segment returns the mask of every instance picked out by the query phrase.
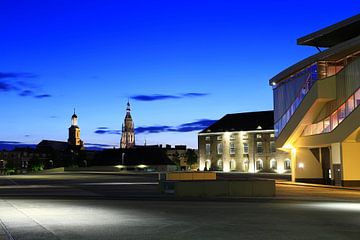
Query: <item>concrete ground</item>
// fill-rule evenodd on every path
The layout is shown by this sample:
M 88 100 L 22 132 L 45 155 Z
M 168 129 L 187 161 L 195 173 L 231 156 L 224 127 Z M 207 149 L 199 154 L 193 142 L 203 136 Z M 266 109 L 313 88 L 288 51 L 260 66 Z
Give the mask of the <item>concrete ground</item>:
M 0 177 L 0 239 L 127 239 L 360 239 L 360 190 L 318 187 L 314 185 L 298 185 L 281 182 L 277 182 L 277 196 L 273 198 L 238 199 L 213 199 L 209 200 L 189 199 L 177 199 L 159 194 L 155 175 L 65 174 L 33 176 Z

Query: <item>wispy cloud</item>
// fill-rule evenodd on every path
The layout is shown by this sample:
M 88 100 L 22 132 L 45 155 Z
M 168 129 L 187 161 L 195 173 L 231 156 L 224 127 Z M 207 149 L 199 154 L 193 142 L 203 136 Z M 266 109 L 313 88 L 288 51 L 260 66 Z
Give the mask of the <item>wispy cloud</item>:
M 119 135 L 121 134 L 121 130 L 112 130 L 106 127 L 99 127 L 99 129 L 98 127 L 96 131 L 95 129 L 95 133 L 98 134 L 114 134 Z
M 34 91 L 38 91 L 37 87 L 35 84 L 27 82 L 23 79 L 34 78 L 38 77 L 37 76 L 37 75 L 30 73 L 24 73 L 4 72 L 0 72 L 0 92 L 8 92 L 12 91 L 17 92 L 18 96 L 23 97 L 33 97 L 39 99 L 48 98 L 52 96 L 50 94 L 38 93 Z
M 145 126 L 137 127 L 134 131 L 138 134 L 163 133 L 161 132 L 187 132 L 198 131 L 202 130 L 206 128 L 215 122 L 216 120 L 205 119 L 201 119 L 193 122 L 186 123 L 179 125 L 175 126 L 159 125 L 149 126 Z M 95 132 L 95 133 L 100 134 L 117 134 L 117 135 L 121 134 L 121 130 L 112 130 L 106 127 L 99 127 Z
M 208 93 L 194 93 L 190 92 L 192 93 L 184 93 L 177 95 L 158 94 L 144 95 L 134 95 L 130 97 L 132 99 L 138 101 L 157 101 L 162 100 L 177 99 L 186 98 L 201 97 L 209 95 Z
M 49 98 L 52 96 L 49 94 L 41 94 L 39 95 L 35 95 L 34 97 L 38 99 Z

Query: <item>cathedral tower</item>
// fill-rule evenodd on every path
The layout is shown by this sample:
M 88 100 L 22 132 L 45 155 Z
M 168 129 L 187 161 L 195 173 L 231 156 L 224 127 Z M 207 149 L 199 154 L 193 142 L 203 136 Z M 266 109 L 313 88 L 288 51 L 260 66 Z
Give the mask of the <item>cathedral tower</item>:
M 127 105 L 126 114 L 123 125 L 122 126 L 122 132 L 120 144 L 120 148 L 131 148 L 135 146 L 135 140 L 134 125 L 130 112 L 131 111 L 130 107 L 130 103 L 128 101 Z
M 83 147 L 83 142 L 80 138 L 80 129 L 78 125 L 78 118 L 75 112 L 75 108 L 74 110 L 74 114 L 72 116 L 71 121 L 71 125 L 69 128 L 69 133 L 68 142 L 70 146 L 75 147 L 82 149 Z

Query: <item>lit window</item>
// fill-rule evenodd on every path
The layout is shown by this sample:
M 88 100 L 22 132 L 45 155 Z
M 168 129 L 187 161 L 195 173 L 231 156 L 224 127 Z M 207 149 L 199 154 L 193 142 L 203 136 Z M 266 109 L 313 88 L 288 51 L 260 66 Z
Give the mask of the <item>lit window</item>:
M 275 159 L 271 159 L 270 162 L 270 169 L 274 170 L 277 169 L 277 161 Z
M 223 144 L 222 143 L 218 143 L 217 146 L 217 152 L 218 154 L 222 154 L 223 152 Z
M 205 141 L 210 141 L 210 136 L 206 136 L 205 139 Z
M 236 170 L 236 163 L 234 159 L 231 159 L 230 162 L 230 170 Z
M 248 172 L 249 170 L 249 160 L 247 159 L 246 158 L 243 162 L 243 167 L 245 172 Z
M 344 119 L 346 117 L 345 113 L 346 115 L 345 110 L 345 104 L 344 104 L 337 110 L 338 112 L 338 122 L 341 123 Z
M 236 149 L 235 148 L 235 143 L 230 143 L 230 154 L 235 154 Z
M 222 140 L 222 136 L 217 136 L 217 140 L 220 141 Z
M 243 143 L 243 152 L 244 154 L 248 154 L 249 152 L 249 147 L 248 143 Z
M 205 147 L 205 149 L 206 155 L 210 155 L 210 144 L 206 144 Z
M 256 162 L 256 170 L 262 170 L 263 168 L 263 161 L 260 159 L 259 158 Z
M 348 116 L 354 109 L 354 96 L 351 96 L 346 102 L 346 116 Z
M 355 107 L 359 106 L 360 104 L 360 87 L 355 93 L 354 95 L 355 99 Z
M 258 139 L 262 138 L 262 135 L 260 134 L 256 134 L 256 138 Z
M 284 169 L 286 170 L 290 170 L 291 168 L 291 161 L 288 159 L 287 158 L 284 162 Z
M 261 142 L 257 142 L 256 145 L 257 149 L 257 153 L 262 153 L 263 151 L 263 143 Z
M 270 151 L 272 152 L 276 152 L 276 148 L 275 143 L 274 141 L 270 141 Z
M 274 132 L 273 134 L 272 132 L 270 135 L 270 138 L 274 138 L 275 136 Z
M 219 170 L 222 170 L 223 168 L 223 162 L 220 158 L 217 162 L 217 166 Z

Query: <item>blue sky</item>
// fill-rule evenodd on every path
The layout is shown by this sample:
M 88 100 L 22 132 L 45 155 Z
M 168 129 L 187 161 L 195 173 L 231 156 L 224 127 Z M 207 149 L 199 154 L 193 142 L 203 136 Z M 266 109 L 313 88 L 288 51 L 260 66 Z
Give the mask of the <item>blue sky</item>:
M 95 143 L 119 146 L 119 131 L 125 115 L 126 101 L 130 99 L 135 126 L 140 127 L 136 137 L 138 145 L 146 140 L 148 144 L 186 144 L 192 147 L 197 147 L 197 130 L 227 113 L 272 109 L 272 89 L 267 85 L 270 78 L 293 63 L 317 52 L 316 48 L 296 46 L 296 39 L 318 29 L 359 13 L 360 7 L 357 1 L 312 1 L 308 0 L 298 1 L 141 1 L 58 1 L 27 1 L 5 0 L 1 2 L 0 15 L 1 30 L 0 45 L 0 100 L 2 104 L 0 131 L 0 140 L 28 143 L 37 143 L 43 139 L 66 140 L 74 106 L 78 115 L 83 139 L 86 143 Z

